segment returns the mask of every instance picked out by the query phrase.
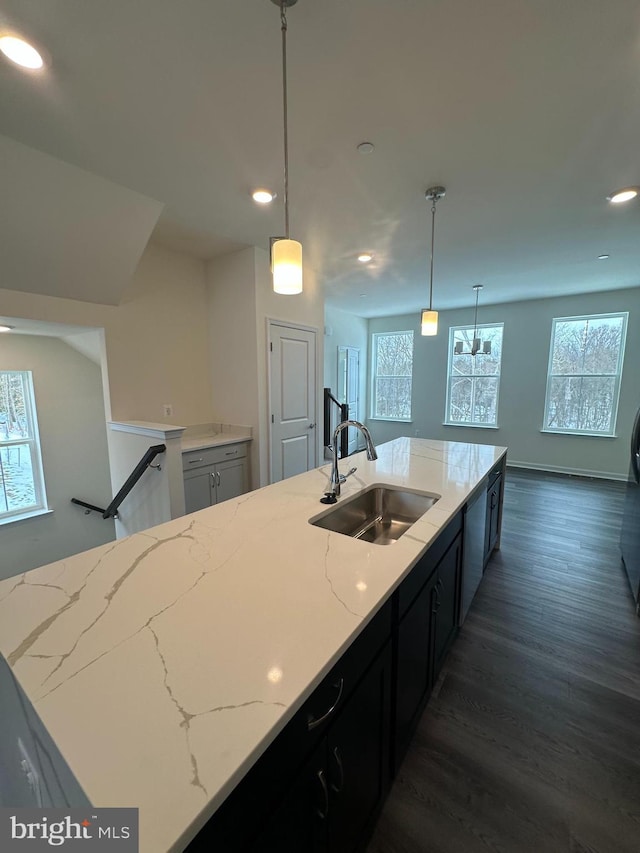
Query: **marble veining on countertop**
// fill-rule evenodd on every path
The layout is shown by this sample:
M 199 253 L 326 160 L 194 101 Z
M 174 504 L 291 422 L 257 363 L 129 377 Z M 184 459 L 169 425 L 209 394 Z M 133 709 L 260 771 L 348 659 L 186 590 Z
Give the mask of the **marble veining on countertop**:
M 389 483 L 441 494 L 441 498 L 404 536 L 388 548 L 365 543 L 308 524 L 322 509 L 319 499 L 328 486 L 328 465 L 0 583 L 0 649 L 90 801 L 96 806 L 137 806 L 140 811 L 140 853 L 182 850 L 273 739 L 505 451 L 493 446 L 403 438 L 378 447 L 378 461 L 368 462 L 363 452 L 348 459 L 358 469 L 343 486 L 341 501 L 373 483 Z

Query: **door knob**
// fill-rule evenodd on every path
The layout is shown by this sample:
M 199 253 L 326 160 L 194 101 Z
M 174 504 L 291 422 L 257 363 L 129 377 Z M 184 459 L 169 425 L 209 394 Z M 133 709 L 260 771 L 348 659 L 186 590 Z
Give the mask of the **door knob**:
M 310 423 L 308 427 L 309 429 L 313 429 L 316 425 L 315 423 Z

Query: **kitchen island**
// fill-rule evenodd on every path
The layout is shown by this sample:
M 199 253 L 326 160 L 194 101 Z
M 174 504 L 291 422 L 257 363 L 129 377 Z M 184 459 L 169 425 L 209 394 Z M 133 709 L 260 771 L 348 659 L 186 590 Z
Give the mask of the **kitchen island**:
M 384 605 L 437 538 L 506 455 L 505 447 L 403 438 L 378 447 L 378 460 L 369 463 L 361 452 L 342 464 L 358 468 L 342 487 L 341 502 L 375 482 L 439 494 L 441 499 L 392 546 L 370 544 L 308 524 L 323 508 L 318 500 L 328 488 L 329 465 L 0 583 L 0 650 L 88 799 L 94 806 L 132 806 L 140 809 L 140 850 L 144 853 L 183 850 L 278 735 Z

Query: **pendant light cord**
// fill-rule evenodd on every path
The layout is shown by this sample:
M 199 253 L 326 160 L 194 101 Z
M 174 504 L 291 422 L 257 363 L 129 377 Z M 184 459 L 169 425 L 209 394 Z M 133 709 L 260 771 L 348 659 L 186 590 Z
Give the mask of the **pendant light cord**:
M 433 279 L 434 257 L 434 245 L 435 223 L 436 202 L 435 195 L 432 200 L 432 205 L 431 209 L 432 215 L 431 240 L 430 267 L 430 276 L 429 299 L 429 311 L 432 311 L 432 297 Z
M 286 10 L 286 0 L 281 0 L 281 7 L 282 59 L 283 85 L 283 109 L 284 131 L 284 200 L 285 222 L 285 236 L 288 241 L 290 235 L 289 226 L 288 188 L 289 178 L 288 173 L 289 169 L 288 146 L 288 109 L 287 86 L 287 65 L 286 42 L 287 27 Z
M 477 318 L 478 304 L 479 292 L 479 288 L 476 287 L 476 301 L 475 305 L 474 324 L 474 340 L 477 336 Z

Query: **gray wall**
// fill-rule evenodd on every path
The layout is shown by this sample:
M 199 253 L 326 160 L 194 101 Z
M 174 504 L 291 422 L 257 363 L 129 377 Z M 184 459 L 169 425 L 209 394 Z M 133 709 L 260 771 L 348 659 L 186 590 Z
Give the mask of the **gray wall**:
M 324 364 L 324 386 L 331 388 L 336 395 L 337 382 L 338 346 L 353 347 L 360 349 L 359 417 L 363 421 L 368 413 L 368 395 L 367 391 L 369 351 L 368 346 L 369 337 L 367 320 L 340 310 L 326 306 L 325 311 Z
M 3 369 L 32 370 L 41 442 L 46 490 L 50 514 L 0 525 L 0 578 L 5 578 L 115 539 L 114 524 L 95 513 L 86 516 L 82 509 L 69 503 L 72 496 L 105 507 L 112 495 L 111 491 L 101 370 L 97 365 L 59 339 L 40 336 L 0 335 L 0 365 Z
M 504 323 L 503 354 L 497 429 L 444 426 L 449 326 L 473 324 L 473 306 L 439 313 L 439 334 L 433 339 L 419 334 L 419 314 L 371 319 L 368 333 L 409 329 L 415 329 L 412 423 L 397 424 L 375 420 L 368 422 L 376 444 L 403 435 L 508 446 L 508 461 L 529 467 L 596 475 L 623 479 L 627 477 L 629 439 L 633 418 L 640 402 L 640 288 L 494 305 L 479 305 L 478 323 Z M 542 427 L 552 318 L 613 312 L 629 311 L 629 320 L 616 432 L 616 438 L 577 436 L 542 433 Z

